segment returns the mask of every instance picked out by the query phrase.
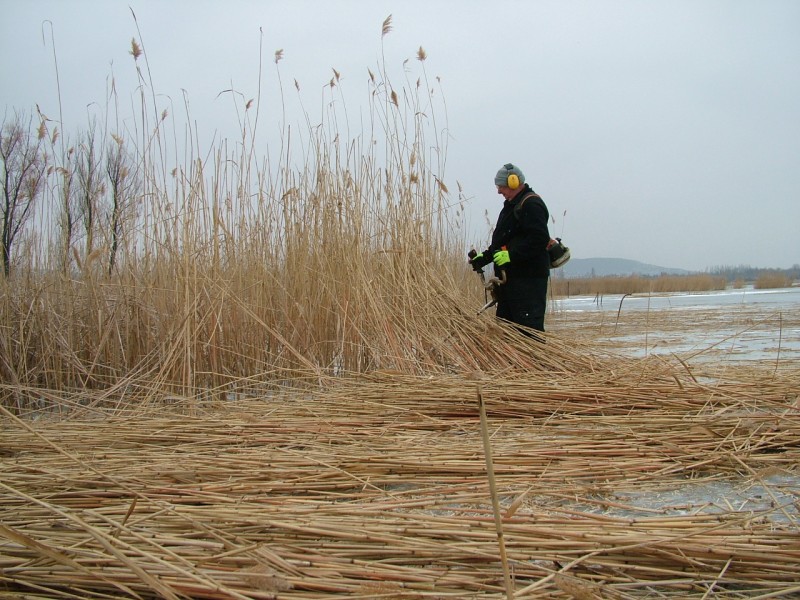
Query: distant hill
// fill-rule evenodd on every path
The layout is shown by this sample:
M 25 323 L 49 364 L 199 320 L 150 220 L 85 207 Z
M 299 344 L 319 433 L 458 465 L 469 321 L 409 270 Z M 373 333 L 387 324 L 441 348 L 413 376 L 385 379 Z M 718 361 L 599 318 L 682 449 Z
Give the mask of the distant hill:
M 688 270 L 664 267 L 648 264 L 633 260 L 617 258 L 572 258 L 568 263 L 555 271 L 562 272 L 556 276 L 570 278 L 613 276 L 627 276 L 635 274 L 645 276 L 657 276 L 662 274 L 675 275 L 685 275 L 691 273 Z

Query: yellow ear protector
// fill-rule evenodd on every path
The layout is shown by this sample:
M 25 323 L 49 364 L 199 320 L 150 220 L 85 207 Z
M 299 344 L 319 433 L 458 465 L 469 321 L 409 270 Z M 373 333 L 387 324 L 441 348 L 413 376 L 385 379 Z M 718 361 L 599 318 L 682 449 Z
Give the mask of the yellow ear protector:
M 510 173 L 507 179 L 507 186 L 511 189 L 517 189 L 520 185 L 520 181 L 518 175 L 514 173 Z M 515 168 L 513 164 L 509 163 L 505 165 L 504 164 L 504 168 L 509 171 Z

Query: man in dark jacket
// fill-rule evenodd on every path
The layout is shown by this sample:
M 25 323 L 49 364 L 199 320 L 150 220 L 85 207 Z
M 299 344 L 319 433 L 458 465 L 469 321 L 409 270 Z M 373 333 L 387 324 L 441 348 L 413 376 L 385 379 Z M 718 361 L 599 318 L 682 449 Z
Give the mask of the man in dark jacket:
M 541 197 L 533 191 L 525 181 L 524 175 L 518 167 L 510 163 L 503 166 L 497 173 L 495 180 L 498 192 L 505 200 L 494 229 L 490 246 L 469 262 L 477 272 L 493 261 L 496 277 L 501 278 L 501 272 L 505 270 L 506 280 L 497 290 L 497 317 L 543 332 L 550 262 L 547 250 L 551 240 L 548 228 L 549 212 Z

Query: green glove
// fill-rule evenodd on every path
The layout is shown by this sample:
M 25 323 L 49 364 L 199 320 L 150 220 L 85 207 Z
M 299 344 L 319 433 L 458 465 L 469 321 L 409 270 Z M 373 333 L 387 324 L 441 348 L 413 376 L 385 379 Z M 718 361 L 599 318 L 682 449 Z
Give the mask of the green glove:
M 470 259 L 469 262 L 472 267 L 476 272 L 480 272 L 485 265 L 492 261 L 482 253 L 479 254 L 477 254 Z
M 506 265 L 510 263 L 510 256 L 508 250 L 501 250 L 494 253 L 493 258 L 494 262 L 497 267 L 501 267 Z

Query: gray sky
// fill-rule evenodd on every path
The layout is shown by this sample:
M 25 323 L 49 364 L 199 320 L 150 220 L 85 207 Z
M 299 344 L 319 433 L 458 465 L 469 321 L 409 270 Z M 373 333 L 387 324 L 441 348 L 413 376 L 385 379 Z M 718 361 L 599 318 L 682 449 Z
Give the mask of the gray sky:
M 564 237 L 575 257 L 621 257 L 669 267 L 701 270 L 716 266 L 790 267 L 800 261 L 800 3 L 795 0 L 550 0 L 511 1 L 365 0 L 295 1 L 0 0 L 0 105 L 6 115 L 18 108 L 32 114 L 36 104 L 53 119 L 59 111 L 49 19 L 55 40 L 65 131 L 84 131 L 90 114 L 99 114 L 112 73 L 122 100 L 133 104 L 135 80 L 130 52 L 131 37 L 144 42 L 156 91 L 171 99 L 183 115 L 184 89 L 193 118 L 208 133 L 227 131 L 236 121 L 230 96 L 218 93 L 232 87 L 252 98 L 257 88 L 260 33 L 263 29 L 265 96 L 260 122 L 278 127 L 281 100 L 275 94 L 274 50 L 285 51 L 279 67 L 285 92 L 294 92 L 293 79 L 308 91 L 309 113 L 321 103 L 322 89 L 337 69 L 349 94 L 348 112 L 355 115 L 367 101 L 367 72 L 381 60 L 381 23 L 391 13 L 393 29 L 382 41 L 388 68 L 402 74 L 402 62 L 425 48 L 427 76 L 439 78 L 446 103 L 450 137 L 444 181 L 452 191 L 462 184 L 476 244 L 486 238 L 485 211 L 493 222 L 502 202 L 493 184 L 494 172 L 507 161 L 519 165 L 532 187 L 543 196 L 555 220 L 550 233 Z M 130 10 L 136 12 L 141 38 Z

